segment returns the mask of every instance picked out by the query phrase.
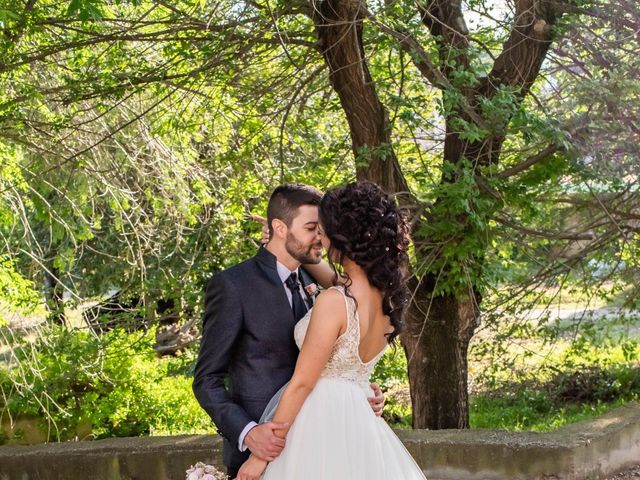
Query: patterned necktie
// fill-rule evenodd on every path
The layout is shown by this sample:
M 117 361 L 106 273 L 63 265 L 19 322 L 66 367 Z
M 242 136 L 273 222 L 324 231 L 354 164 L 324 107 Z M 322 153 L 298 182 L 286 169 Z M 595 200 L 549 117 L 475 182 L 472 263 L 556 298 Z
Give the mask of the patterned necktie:
M 301 295 L 300 290 L 300 283 L 298 282 L 297 273 L 293 272 L 287 279 L 284 283 L 291 292 L 292 296 L 292 307 L 294 318 L 296 322 L 306 314 L 307 308 L 305 303 Z

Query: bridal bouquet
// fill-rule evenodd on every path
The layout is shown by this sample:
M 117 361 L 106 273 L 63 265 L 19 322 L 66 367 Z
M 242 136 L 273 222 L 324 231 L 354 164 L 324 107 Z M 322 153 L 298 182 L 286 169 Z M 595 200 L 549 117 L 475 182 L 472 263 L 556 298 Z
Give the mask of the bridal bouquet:
M 205 464 L 201 462 L 197 462 L 195 466 L 191 466 L 186 472 L 186 480 L 227 480 L 228 476 L 214 467 L 210 465 Z

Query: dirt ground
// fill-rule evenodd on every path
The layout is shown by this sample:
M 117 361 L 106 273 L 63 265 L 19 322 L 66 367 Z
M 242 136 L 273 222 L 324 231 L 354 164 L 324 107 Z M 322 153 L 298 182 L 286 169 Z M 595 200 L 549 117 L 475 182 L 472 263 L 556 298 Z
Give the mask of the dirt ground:
M 619 473 L 613 476 L 608 477 L 606 480 L 636 480 L 640 479 L 640 464 L 629 469 Z

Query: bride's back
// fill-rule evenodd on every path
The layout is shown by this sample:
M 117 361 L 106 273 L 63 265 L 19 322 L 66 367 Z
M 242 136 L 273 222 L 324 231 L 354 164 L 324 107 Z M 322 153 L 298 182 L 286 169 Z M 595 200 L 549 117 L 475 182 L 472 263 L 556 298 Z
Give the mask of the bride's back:
M 388 344 L 387 335 L 393 331 L 389 317 L 383 313 L 382 302 L 382 293 L 368 283 L 355 281 L 348 289 L 349 294 L 354 297 L 357 303 L 357 307 L 356 311 L 360 334 L 360 340 L 358 349 L 359 357 L 363 363 L 367 363 L 377 356 Z
M 336 302 L 335 307 L 337 313 L 339 309 L 346 308 L 346 323 L 345 327 L 336 340 L 329 358 L 321 373 L 322 377 L 342 378 L 356 383 L 368 388 L 368 381 L 377 362 L 385 351 L 387 344 L 384 334 L 390 330 L 388 320 L 382 313 L 381 303 L 377 308 L 373 297 L 363 294 L 356 286 L 355 297 L 351 287 L 347 290 L 343 284 L 329 288 L 340 293 L 342 306 Z M 310 310 L 297 324 L 294 331 L 294 335 L 297 345 L 302 349 L 312 315 Z M 363 318 L 362 325 L 364 336 L 361 330 L 361 323 L 360 314 Z M 359 313 L 357 307 L 363 308 Z

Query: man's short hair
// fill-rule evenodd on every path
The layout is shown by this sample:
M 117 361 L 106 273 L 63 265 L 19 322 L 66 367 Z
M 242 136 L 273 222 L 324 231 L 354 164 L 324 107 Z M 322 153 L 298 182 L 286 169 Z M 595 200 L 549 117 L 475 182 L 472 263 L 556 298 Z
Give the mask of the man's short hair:
M 278 186 L 273 192 L 270 198 L 267 209 L 267 219 L 270 238 L 273 234 L 272 220 L 277 218 L 282 221 L 289 227 L 296 215 L 299 207 L 305 205 L 318 206 L 323 195 L 317 188 L 308 185 L 291 183 Z

